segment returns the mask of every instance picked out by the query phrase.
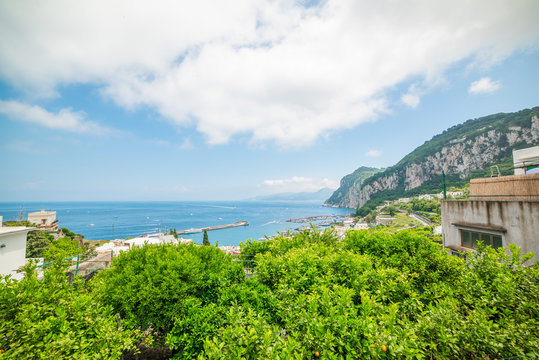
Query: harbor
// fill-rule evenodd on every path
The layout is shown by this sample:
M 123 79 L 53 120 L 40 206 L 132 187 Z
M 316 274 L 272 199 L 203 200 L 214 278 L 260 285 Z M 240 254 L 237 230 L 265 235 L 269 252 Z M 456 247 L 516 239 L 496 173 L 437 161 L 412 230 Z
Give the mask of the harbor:
M 349 214 L 338 214 L 336 215 L 323 215 L 307 217 L 304 218 L 292 219 L 287 220 L 287 222 L 297 223 L 301 223 L 317 221 L 332 220 L 348 218 Z
M 190 234 L 200 233 L 204 231 L 211 231 L 223 229 L 232 228 L 243 226 L 247 226 L 249 225 L 247 221 L 240 221 L 230 224 L 213 226 L 207 227 L 197 228 L 193 228 L 185 230 L 177 231 L 178 236 L 179 235 Z

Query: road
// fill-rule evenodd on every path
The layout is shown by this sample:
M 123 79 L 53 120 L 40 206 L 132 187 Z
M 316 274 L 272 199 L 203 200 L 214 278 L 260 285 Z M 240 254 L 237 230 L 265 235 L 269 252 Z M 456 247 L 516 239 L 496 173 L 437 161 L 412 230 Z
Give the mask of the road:
M 414 213 L 411 213 L 410 216 L 419 221 L 425 226 L 430 226 L 432 223 L 425 218 Z
M 95 269 L 106 268 L 109 266 L 111 258 L 111 253 L 103 253 L 105 254 L 100 254 L 88 260 L 79 263 L 78 272 L 79 275 L 85 275 L 89 273 Z M 76 268 L 76 264 L 70 268 L 74 271 Z

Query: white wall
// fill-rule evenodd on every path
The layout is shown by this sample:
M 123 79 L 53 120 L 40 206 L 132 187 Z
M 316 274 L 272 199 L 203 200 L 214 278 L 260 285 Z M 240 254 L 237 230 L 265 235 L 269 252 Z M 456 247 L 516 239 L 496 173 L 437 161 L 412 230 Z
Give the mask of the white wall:
M 15 232 L 0 232 L 0 274 L 4 275 L 11 274 L 16 279 L 22 279 L 23 275 L 14 271 L 25 264 L 26 246 L 26 242 L 28 230 L 20 230 Z M 3 248 L 2 245 L 6 245 Z
M 28 216 L 28 221 L 34 224 L 41 225 L 51 225 L 56 219 L 56 212 L 35 212 L 33 213 L 29 213 Z M 45 223 L 43 223 L 42 219 L 46 219 Z
M 526 148 L 527 149 L 515 150 L 513 152 L 513 159 L 515 168 L 514 173 L 516 175 L 522 175 L 526 173 L 525 168 L 518 168 L 526 164 L 535 163 L 539 162 L 539 146 L 534 147 Z
M 461 239 L 460 238 L 459 227 L 452 224 L 461 223 L 476 224 L 496 229 L 500 227 L 504 228 L 503 245 L 505 247 L 512 243 L 521 247 L 523 253 L 534 252 L 534 260 L 539 260 L 539 201 L 496 201 L 462 200 L 447 200 L 442 202 L 441 206 L 442 214 L 442 231 L 444 242 L 444 246 L 460 246 Z

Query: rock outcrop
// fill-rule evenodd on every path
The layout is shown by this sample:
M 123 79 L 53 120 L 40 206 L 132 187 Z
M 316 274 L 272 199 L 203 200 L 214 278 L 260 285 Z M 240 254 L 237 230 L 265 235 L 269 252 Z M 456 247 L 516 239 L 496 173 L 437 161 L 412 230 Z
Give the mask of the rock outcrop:
M 498 114 L 468 121 L 449 129 L 425 143 L 406 156 L 396 165 L 365 180 L 360 186 L 352 187 L 337 205 L 341 207 L 357 208 L 374 199 L 387 199 L 419 193 L 426 186 L 431 190 L 441 191 L 441 176 L 443 170 L 454 181 L 469 179 L 476 171 L 487 169 L 491 165 L 500 163 L 512 156 L 512 150 L 532 146 L 539 145 L 539 107 L 509 114 Z
M 340 186 L 324 204 L 326 206 L 336 207 L 355 208 L 357 207 L 357 200 L 360 195 L 361 185 L 365 179 L 384 170 L 382 169 L 367 167 L 360 167 L 351 174 L 347 175 L 341 179 Z

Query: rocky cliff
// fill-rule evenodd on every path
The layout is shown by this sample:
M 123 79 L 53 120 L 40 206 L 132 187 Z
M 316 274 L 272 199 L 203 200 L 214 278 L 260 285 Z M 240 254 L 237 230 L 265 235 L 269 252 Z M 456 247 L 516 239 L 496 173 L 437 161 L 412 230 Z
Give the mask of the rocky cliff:
M 491 165 L 503 162 L 512 156 L 512 150 L 539 145 L 539 107 L 534 108 L 508 114 L 497 114 L 468 121 L 464 123 L 453 127 L 436 136 L 422 145 L 406 156 L 396 165 L 370 177 L 363 182 L 360 188 L 354 188 L 339 202 L 331 205 L 355 208 L 360 207 L 372 200 L 377 201 L 396 198 L 402 196 L 410 196 L 423 192 L 440 191 L 442 186 L 441 178 L 443 169 L 447 175 L 447 185 L 460 185 L 479 171 L 486 169 Z
M 365 179 L 384 170 L 385 169 L 381 169 L 370 167 L 360 167 L 351 174 L 347 175 L 341 179 L 340 186 L 324 204 L 326 206 L 355 208 L 357 207 L 356 200 L 360 195 L 361 185 Z

